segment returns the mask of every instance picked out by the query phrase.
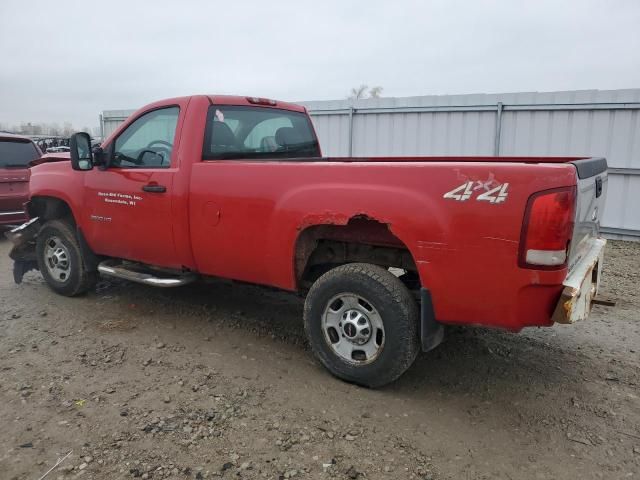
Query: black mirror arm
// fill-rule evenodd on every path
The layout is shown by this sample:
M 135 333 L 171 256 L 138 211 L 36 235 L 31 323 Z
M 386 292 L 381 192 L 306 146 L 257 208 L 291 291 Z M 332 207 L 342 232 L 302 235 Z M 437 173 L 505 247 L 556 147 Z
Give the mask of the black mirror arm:
M 104 164 L 105 163 L 104 152 L 101 146 L 96 146 L 92 148 L 93 157 L 93 161 L 94 165 L 99 166 Z
M 100 170 L 105 170 L 109 169 L 113 160 L 113 143 L 105 148 L 98 146 L 100 153 L 96 156 L 94 153 L 94 159 L 97 158 L 99 159 L 97 165 Z

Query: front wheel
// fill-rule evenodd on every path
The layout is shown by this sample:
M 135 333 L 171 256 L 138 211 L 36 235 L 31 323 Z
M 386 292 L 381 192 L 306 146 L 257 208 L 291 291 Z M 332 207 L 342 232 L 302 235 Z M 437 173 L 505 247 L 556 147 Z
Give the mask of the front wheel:
M 419 351 L 418 320 L 418 309 L 415 301 L 402 281 L 383 268 L 370 264 L 354 263 L 335 268 L 324 274 L 313 284 L 306 298 L 304 313 L 305 329 L 313 352 L 325 367 L 334 375 L 344 380 L 369 387 L 379 387 L 392 382 L 408 369 L 415 359 Z
M 88 272 L 83 261 L 76 235 L 69 223 L 61 220 L 50 220 L 43 225 L 38 234 L 36 241 L 36 253 L 39 269 L 48 285 L 57 293 L 67 296 L 75 296 L 87 291 L 95 284 L 97 277 L 95 272 Z

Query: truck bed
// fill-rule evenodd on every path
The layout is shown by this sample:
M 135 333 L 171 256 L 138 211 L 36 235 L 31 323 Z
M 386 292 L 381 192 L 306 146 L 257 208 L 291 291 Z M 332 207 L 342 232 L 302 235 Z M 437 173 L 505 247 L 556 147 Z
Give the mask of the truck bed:
M 525 207 L 531 193 L 548 189 L 576 185 L 578 177 L 576 167 L 568 163 L 591 162 L 577 157 L 406 157 L 350 158 L 328 157 L 310 161 L 210 161 L 193 164 L 190 185 L 190 204 L 191 244 L 198 271 L 255 283 L 266 283 L 292 290 L 297 289 L 295 269 L 291 262 L 299 235 L 308 227 L 320 224 L 346 226 L 353 218 L 366 217 L 383 224 L 409 249 L 416 261 L 422 283 L 433 291 L 437 319 L 449 323 L 468 323 L 472 317 L 479 324 L 498 326 L 517 330 L 527 325 L 539 324 L 541 318 L 550 318 L 568 269 L 543 271 L 516 268 Z M 508 196 L 503 203 L 446 198 L 446 194 L 469 181 L 485 192 L 499 185 L 508 185 Z M 203 211 L 213 211 L 221 220 L 214 224 L 203 222 Z M 458 295 L 469 297 L 460 302 Z M 214 255 L 215 250 L 226 254 Z

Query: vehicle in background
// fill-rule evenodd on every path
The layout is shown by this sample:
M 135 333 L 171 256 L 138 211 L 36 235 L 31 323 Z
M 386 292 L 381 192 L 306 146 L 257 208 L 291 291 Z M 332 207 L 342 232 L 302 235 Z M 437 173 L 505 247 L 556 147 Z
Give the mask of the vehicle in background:
M 70 147 L 66 146 L 59 146 L 55 147 L 51 147 L 47 148 L 46 153 L 53 153 L 70 152 Z
M 28 188 L 30 163 L 40 157 L 42 153 L 35 143 L 27 137 L 0 132 L 0 227 L 10 225 L 18 225 L 26 221 L 27 215 L 24 209 L 24 205 L 28 200 L 29 192 Z
M 54 157 L 32 169 L 29 210 L 32 220 L 10 232 L 16 282 L 28 268 L 38 268 L 51 288 L 62 295 L 74 296 L 93 288 L 99 273 L 159 287 L 183 286 L 204 275 L 270 286 L 305 294 L 304 325 L 312 350 L 329 371 L 342 379 L 371 387 L 392 382 L 410 366 L 419 352 L 435 348 L 443 338 L 443 324 L 473 324 L 518 331 L 525 327 L 570 323 L 587 318 L 600 281 L 605 241 L 598 236 L 607 187 L 607 164 L 604 158 L 564 157 L 435 157 L 324 158 L 305 107 L 261 98 L 224 96 L 192 96 L 156 102 L 135 113 L 95 150 L 87 133 L 77 133 L 71 139 L 71 163 Z

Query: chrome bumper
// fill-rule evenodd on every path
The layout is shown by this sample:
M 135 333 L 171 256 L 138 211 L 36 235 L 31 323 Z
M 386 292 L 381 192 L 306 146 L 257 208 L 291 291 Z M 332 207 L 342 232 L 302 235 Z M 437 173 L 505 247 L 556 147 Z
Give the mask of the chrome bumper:
M 592 302 L 598 291 L 601 276 L 606 239 L 598 238 L 593 241 L 592 246 L 563 282 L 564 287 L 560 299 L 552 316 L 552 320 L 557 323 L 570 324 L 587 318 L 590 312 Z

